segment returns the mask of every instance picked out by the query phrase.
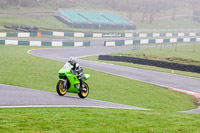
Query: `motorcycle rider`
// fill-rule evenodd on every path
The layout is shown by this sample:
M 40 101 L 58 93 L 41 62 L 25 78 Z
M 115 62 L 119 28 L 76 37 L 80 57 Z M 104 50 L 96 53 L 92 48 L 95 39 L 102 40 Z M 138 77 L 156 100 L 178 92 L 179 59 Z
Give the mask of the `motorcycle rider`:
M 78 78 L 80 82 L 80 86 L 79 90 L 82 91 L 83 89 L 82 84 L 83 86 L 83 82 L 81 77 L 82 77 L 84 73 L 82 67 L 77 63 L 75 58 L 74 57 L 70 57 L 68 60 L 68 64 L 69 62 L 73 67 L 71 70 L 75 73 L 73 74 L 78 74 L 77 78 Z

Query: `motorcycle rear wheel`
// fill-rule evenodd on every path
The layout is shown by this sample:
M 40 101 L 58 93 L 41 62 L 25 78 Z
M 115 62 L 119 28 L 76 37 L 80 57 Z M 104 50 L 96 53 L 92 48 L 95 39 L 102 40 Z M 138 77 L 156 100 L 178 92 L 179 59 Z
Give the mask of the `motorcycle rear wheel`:
M 64 81 L 60 80 L 59 80 L 56 87 L 57 92 L 60 96 L 64 96 L 67 92 L 67 88 L 63 88 L 63 85 Z
M 85 98 L 88 96 L 89 92 L 89 87 L 87 83 L 84 83 L 84 84 L 86 91 L 83 90 L 80 92 L 78 94 L 79 97 L 84 99 Z

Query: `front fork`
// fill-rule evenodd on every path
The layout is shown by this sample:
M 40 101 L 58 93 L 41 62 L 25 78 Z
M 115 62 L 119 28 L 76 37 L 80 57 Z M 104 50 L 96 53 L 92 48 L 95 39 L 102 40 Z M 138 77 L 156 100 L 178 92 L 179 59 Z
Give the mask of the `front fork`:
M 64 79 L 63 88 L 66 89 L 67 85 L 67 81 L 68 83 L 67 78 L 65 81 Z

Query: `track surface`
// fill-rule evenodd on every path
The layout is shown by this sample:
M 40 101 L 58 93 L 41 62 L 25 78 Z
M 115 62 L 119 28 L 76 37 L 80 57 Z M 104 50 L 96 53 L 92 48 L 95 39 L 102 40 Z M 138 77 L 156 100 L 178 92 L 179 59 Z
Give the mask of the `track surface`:
M 160 72 L 151 71 L 133 68 L 128 67 L 109 64 L 96 62 L 80 60 L 77 61 L 83 66 L 92 69 L 112 74 L 124 77 L 141 81 L 169 88 L 191 92 L 198 93 L 200 93 L 200 79 L 193 78 L 179 75 L 171 74 Z M 35 50 L 29 51 L 29 53 L 34 55 L 51 59 L 59 61 L 66 62 L 68 57 L 72 56 L 77 57 L 92 55 L 106 54 L 110 54 L 110 53 L 123 51 L 132 49 L 132 47 L 113 47 L 93 46 L 91 47 L 83 48 L 69 49 L 71 48 L 61 49 L 49 49 Z M 183 113 L 189 113 L 200 114 L 200 106 L 198 109 L 183 111 Z
M 143 108 L 141 108 L 113 103 L 96 100 L 88 99 L 81 99 L 78 97 L 70 96 L 66 96 L 62 97 L 55 93 L 47 92 L 36 90 L 19 87 L 6 85 L 1 85 L 0 83 L 0 108 L 4 108 L 21 107 L 83 107 L 102 108 L 113 108 L 128 109 L 147 110 Z
M 114 103 L 101 101 L 97 100 L 89 99 L 80 99 L 79 97 L 69 96 L 65 95 L 67 96 L 62 97 L 55 93 L 47 92 L 31 89 L 29 89 L 21 87 L 6 85 L 4 85 L 0 84 L 0 108 L 6 108 L 25 107 L 82 107 L 101 108 L 108 108 L 127 109 L 146 110 L 150 110 L 148 109 L 125 105 Z M 70 49 L 71 50 L 74 48 Z
M 82 65 L 82 66 L 100 71 L 128 78 L 146 82 L 169 88 L 172 88 L 187 91 L 196 93 L 200 93 L 200 79 L 183 76 L 179 75 L 160 72 L 151 71 L 122 66 L 108 64 L 96 62 L 80 60 L 77 61 Z M 96 46 L 98 47 L 93 46 L 93 47 L 82 48 L 78 48 L 54 49 L 46 49 L 34 50 L 30 51 L 31 54 L 59 61 L 66 62 L 68 57 L 73 56 L 78 57 L 90 55 L 108 54 L 110 53 L 122 51 L 130 49 L 132 49 L 132 47 L 110 47 Z
M 1 107 L 14 106 L 26 106 L 31 107 L 29 106 L 43 107 L 48 106 L 74 107 L 90 107 L 109 108 L 113 108 L 136 109 L 146 109 L 140 108 L 135 107 L 112 103 L 99 101 L 98 100 L 84 99 L 85 100 L 75 97 L 67 96 L 61 97 L 54 93 L 44 92 L 36 90 L 28 89 L 19 87 L 15 87 L 4 85 L 0 85 L 0 100 L 2 101 L 0 104 Z M 110 64 L 79 60 L 78 61 L 82 66 L 104 72 L 109 73 L 120 76 L 138 80 L 170 88 L 174 88 L 182 90 L 190 91 L 191 92 L 200 93 L 200 79 L 193 78 L 177 75 L 151 71 L 138 69 Z M 73 56 L 77 57 L 93 55 L 106 54 L 128 50 L 132 49 L 134 47 L 112 47 L 94 46 L 83 48 L 64 48 L 46 49 L 32 50 L 28 53 L 38 56 L 55 60 L 65 62 L 67 62 L 68 57 Z M 191 113 L 200 113 L 200 109 L 189 111 L 184 112 Z

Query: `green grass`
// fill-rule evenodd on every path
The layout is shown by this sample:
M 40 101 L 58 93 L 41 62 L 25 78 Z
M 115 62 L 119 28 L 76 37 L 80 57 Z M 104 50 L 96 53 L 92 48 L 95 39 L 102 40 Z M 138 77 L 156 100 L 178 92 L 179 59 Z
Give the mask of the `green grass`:
M 17 109 L 0 109 L 0 130 L 2 133 L 7 132 L 61 132 L 79 132 L 83 133 L 87 132 L 91 133 L 96 132 L 100 133 L 104 132 L 109 133 L 124 132 L 132 132 L 136 133 L 145 132 L 156 133 L 160 132 L 173 133 L 181 132 L 182 133 L 196 133 L 200 132 L 200 120 L 199 122 L 200 116 L 192 114 L 172 113 L 158 113 L 147 111 L 123 110 L 113 109 L 99 109 L 77 108 L 19 108 Z
M 136 106 L 152 109 L 152 111 L 121 110 L 115 109 L 99 109 L 77 108 L 28 108 L 6 109 L 0 109 L 0 132 L 64 132 L 66 131 L 71 132 L 150 132 L 196 132 L 200 132 L 199 123 L 199 115 L 178 113 L 176 111 L 188 110 L 196 107 L 196 100 L 194 97 L 179 92 L 175 92 L 168 89 L 145 83 L 100 72 L 85 68 L 84 69 L 85 73 L 91 74 L 91 78 L 87 82 L 90 87 L 90 91 L 89 98 Z M 13 85 L 36 89 L 45 91 L 56 92 L 55 87 L 58 80 L 58 71 L 64 64 L 64 63 L 43 58 L 27 54 L 27 50 L 40 48 L 42 47 L 14 46 L 0 46 L 0 83 Z
M 59 21 L 54 17 L 26 17 L 10 16 L 1 16 L 0 19 L 0 23 L 1 29 L 6 29 L 2 26 L 6 25 L 10 25 L 14 24 L 21 25 L 26 25 L 35 26 L 51 29 L 68 29 L 69 27 L 65 24 L 60 21 Z
M 0 13 L 30 13 L 37 12 L 35 13 L 40 12 L 52 12 L 56 11 L 56 7 L 54 7 L 43 4 L 43 5 L 35 7 L 21 7 L 19 11 L 17 8 L 17 5 L 11 5 L 7 6 L 9 5 L 0 8 Z

